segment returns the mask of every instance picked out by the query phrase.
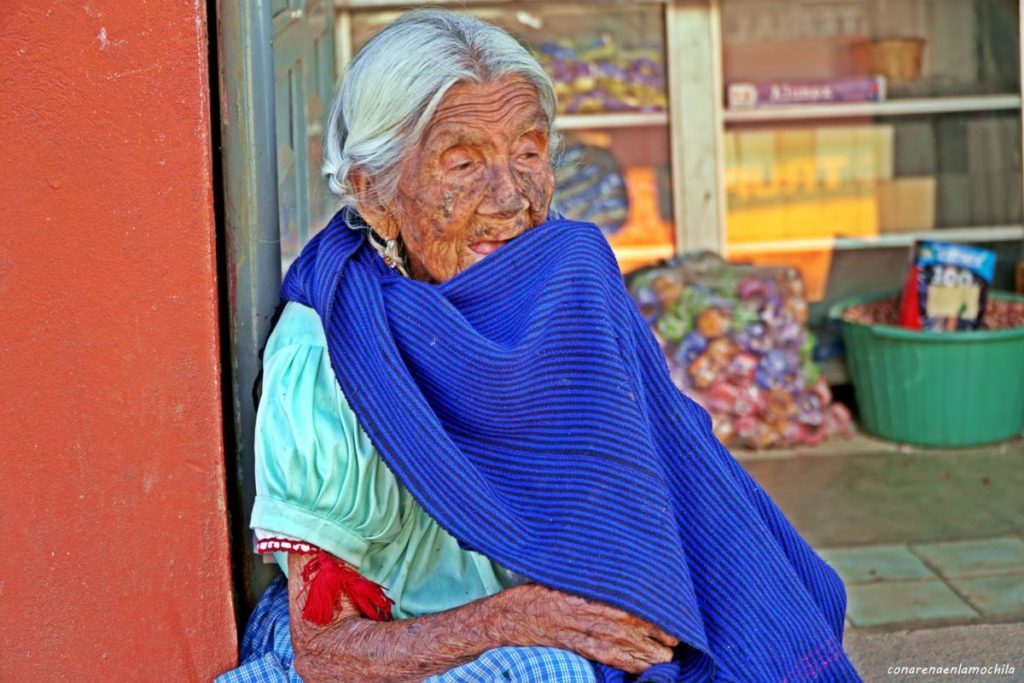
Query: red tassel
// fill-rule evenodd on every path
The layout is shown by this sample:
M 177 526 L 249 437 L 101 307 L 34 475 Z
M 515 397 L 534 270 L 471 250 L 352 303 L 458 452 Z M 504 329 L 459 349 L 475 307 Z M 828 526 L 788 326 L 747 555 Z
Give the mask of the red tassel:
M 919 269 L 917 265 L 912 265 L 909 269 L 902 294 L 900 305 L 900 327 L 912 330 L 922 330 L 919 306 L 919 294 L 918 289 Z
M 306 602 L 303 611 L 303 618 L 311 623 L 322 626 L 328 625 L 333 619 L 335 610 L 342 593 L 349 597 L 364 616 L 374 621 L 387 621 L 392 619 L 391 606 L 394 602 L 386 594 L 383 587 L 363 577 L 359 573 L 324 550 L 319 550 L 315 556 L 304 566 L 302 574 L 307 594 Z

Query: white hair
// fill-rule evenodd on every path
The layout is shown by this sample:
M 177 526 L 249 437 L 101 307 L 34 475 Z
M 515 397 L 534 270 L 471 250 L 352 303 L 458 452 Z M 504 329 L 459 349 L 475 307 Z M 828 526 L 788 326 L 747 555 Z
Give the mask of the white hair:
M 389 206 L 397 198 L 399 162 L 417 145 L 432 115 L 448 90 L 459 82 L 486 83 L 505 76 L 521 76 L 534 86 L 549 123 L 552 158 L 559 142 L 554 129 L 556 97 L 550 78 L 529 51 L 503 29 L 467 15 L 439 9 L 421 9 L 407 12 L 370 39 L 350 62 L 332 103 L 325 137 L 323 171 L 332 192 L 338 196 L 343 207 L 356 207 L 356 195 L 348 176 L 353 168 L 360 168 L 372 178 L 376 201 Z

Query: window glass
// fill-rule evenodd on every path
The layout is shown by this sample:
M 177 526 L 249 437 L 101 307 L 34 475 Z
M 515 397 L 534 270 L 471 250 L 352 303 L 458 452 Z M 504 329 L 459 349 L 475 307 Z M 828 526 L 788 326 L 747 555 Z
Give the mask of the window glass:
M 800 265 L 813 298 L 823 297 L 834 249 L 860 248 L 864 244 L 909 244 L 918 236 L 963 240 L 1006 240 L 1008 227 L 1022 224 L 1022 201 L 1018 29 L 1018 6 L 1015 0 L 857 0 L 834 2 L 747 0 L 723 0 L 722 7 L 725 136 L 726 244 L 730 256 L 762 263 L 788 262 Z

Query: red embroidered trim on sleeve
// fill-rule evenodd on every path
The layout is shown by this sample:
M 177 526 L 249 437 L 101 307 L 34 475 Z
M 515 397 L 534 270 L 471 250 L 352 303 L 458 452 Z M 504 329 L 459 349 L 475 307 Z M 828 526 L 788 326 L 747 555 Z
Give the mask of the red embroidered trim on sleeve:
M 287 552 L 299 554 L 312 554 L 317 553 L 320 549 L 316 546 L 299 540 L 276 537 L 269 537 L 258 540 L 256 546 L 256 552 L 259 554 L 277 552 Z

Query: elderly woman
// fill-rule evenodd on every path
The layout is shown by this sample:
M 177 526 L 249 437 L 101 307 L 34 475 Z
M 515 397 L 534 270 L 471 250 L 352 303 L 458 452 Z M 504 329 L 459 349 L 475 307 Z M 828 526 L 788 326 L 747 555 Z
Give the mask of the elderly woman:
M 712 435 L 707 414 L 673 388 L 658 349 L 625 291 L 613 257 L 596 226 L 563 220 L 552 212 L 555 95 L 547 75 L 523 47 L 498 28 L 460 14 L 433 10 L 408 13 L 371 39 L 351 63 L 331 112 L 325 147 L 325 173 L 344 207 L 304 251 L 287 275 L 281 297 L 288 302 L 265 349 L 263 395 L 256 424 L 257 495 L 252 518 L 260 552 L 273 553 L 289 578 L 272 583 L 249 623 L 241 667 L 224 680 L 389 681 L 662 681 L 857 680 L 841 646 L 845 599 L 842 585 Z

